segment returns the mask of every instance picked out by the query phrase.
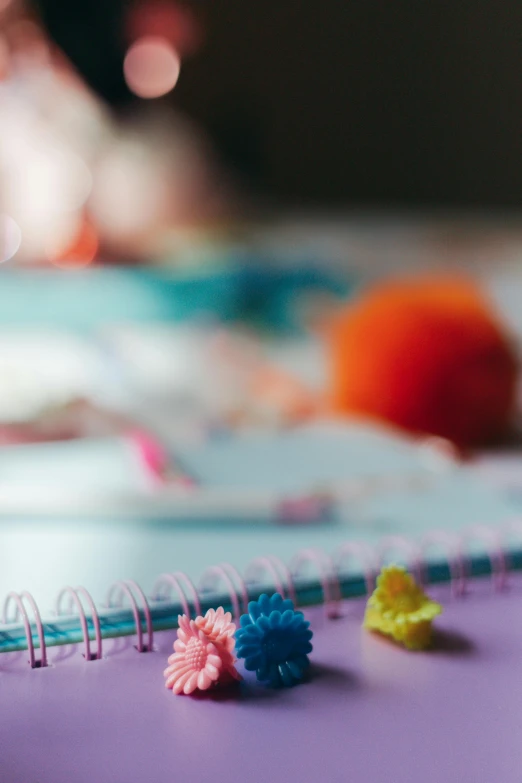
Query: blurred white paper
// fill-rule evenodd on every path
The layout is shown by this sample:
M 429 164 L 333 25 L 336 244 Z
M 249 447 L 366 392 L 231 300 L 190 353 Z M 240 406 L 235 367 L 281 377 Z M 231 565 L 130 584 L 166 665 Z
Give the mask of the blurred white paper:
M 60 491 L 64 494 L 75 492 L 112 493 L 145 490 L 150 486 L 139 450 L 130 438 L 86 438 L 76 440 L 46 443 L 15 445 L 0 448 L 0 499 L 22 488 L 28 496 L 34 490 L 44 488 L 54 494 Z

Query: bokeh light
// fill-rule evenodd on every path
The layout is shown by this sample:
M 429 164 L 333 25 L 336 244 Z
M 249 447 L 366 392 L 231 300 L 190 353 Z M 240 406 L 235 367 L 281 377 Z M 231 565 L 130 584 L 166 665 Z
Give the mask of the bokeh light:
M 203 40 L 203 30 L 201 24 L 191 8 L 177 4 L 171 0 L 148 0 L 147 2 L 135 4 L 129 8 L 126 23 L 126 30 L 129 41 L 136 41 L 146 36 L 153 36 L 168 40 L 183 58 L 192 55 L 201 47 Z
M 6 156 L 4 178 L 4 196 L 23 216 L 41 217 L 45 219 L 52 213 L 76 210 L 84 204 L 90 194 L 92 186 L 92 175 L 84 161 L 69 149 L 59 146 L 59 140 L 51 137 L 42 126 L 38 135 L 38 128 L 20 127 L 18 135 L 14 126 L 10 134 L 3 134 L 5 141 L 4 151 Z
M 96 258 L 99 247 L 98 235 L 93 225 L 88 219 L 84 219 L 81 223 L 78 231 L 69 243 L 63 244 L 56 243 L 55 245 L 48 248 L 48 258 L 51 263 L 61 268 L 68 269 L 79 268 L 87 266 Z
M 171 91 L 177 83 L 181 65 L 180 58 L 173 45 L 163 38 L 150 36 L 141 38 L 129 48 L 124 61 L 124 73 L 126 82 L 130 90 L 139 97 L 149 99 L 161 97 Z
M 0 214 L 0 263 L 7 261 L 13 257 L 17 252 L 20 246 L 22 237 L 20 228 L 14 219 L 8 215 Z

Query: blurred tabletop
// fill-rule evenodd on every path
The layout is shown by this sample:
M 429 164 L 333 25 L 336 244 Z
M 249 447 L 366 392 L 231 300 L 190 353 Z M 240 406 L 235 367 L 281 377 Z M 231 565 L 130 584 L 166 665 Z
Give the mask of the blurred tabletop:
M 240 568 L 259 554 L 274 554 L 287 561 L 300 547 L 320 547 L 330 552 L 348 537 L 373 541 L 389 533 L 413 534 L 428 527 L 460 528 L 473 523 L 496 523 L 518 512 L 518 507 L 505 493 L 484 484 L 466 469 L 446 477 L 428 491 L 376 495 L 361 509 L 344 508 L 339 524 L 284 527 L 237 527 L 230 525 L 180 527 L 146 514 L 129 520 L 41 517 L 0 518 L 0 595 L 14 589 L 32 591 L 43 609 L 49 608 L 62 584 L 83 585 L 100 601 L 111 583 L 120 578 L 134 578 L 149 593 L 157 574 L 181 569 L 195 579 L 208 566 L 226 559 Z M 382 275 L 436 267 L 470 271 L 483 279 L 516 339 L 522 334 L 522 216 L 483 215 L 371 215 L 323 216 L 302 214 L 266 222 L 256 241 L 257 257 L 277 257 L 279 267 L 287 270 L 287 279 L 300 280 L 293 273 L 304 256 L 328 279 L 350 281 L 356 287 Z M 178 283 L 185 293 L 192 284 L 185 273 L 180 277 L 167 272 L 100 269 L 66 273 L 17 273 L 12 267 L 5 270 L 5 286 L 0 287 L 0 302 L 6 297 L 6 308 L 0 307 L 0 318 L 5 334 L 14 329 L 39 328 L 46 317 L 55 321 L 54 327 L 67 327 L 67 317 L 84 331 L 88 319 L 69 303 L 69 315 L 56 320 L 59 295 L 66 302 L 72 285 L 76 296 L 97 301 L 96 310 L 102 330 L 133 319 L 132 301 L 138 312 L 138 321 L 170 321 L 173 314 L 173 290 Z M 216 319 L 235 317 L 238 291 L 246 278 L 237 266 L 221 279 L 214 268 L 197 307 L 217 307 Z M 312 375 L 305 336 L 284 344 L 285 362 L 304 375 Z M 17 311 L 17 293 L 30 292 L 26 305 L 37 316 L 23 319 Z M 52 295 L 49 305 L 41 298 L 42 284 Z M 292 465 L 281 464 L 281 471 L 292 470 Z M 55 289 L 51 278 L 60 282 Z

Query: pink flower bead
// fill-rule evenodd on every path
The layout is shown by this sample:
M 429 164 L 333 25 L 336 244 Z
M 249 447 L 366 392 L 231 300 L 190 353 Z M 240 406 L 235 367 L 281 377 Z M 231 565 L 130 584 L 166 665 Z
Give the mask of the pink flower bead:
M 220 607 L 216 610 L 212 609 L 208 610 L 204 617 L 198 616 L 195 621 L 198 628 L 203 631 L 208 638 L 217 645 L 223 665 L 223 673 L 219 680 L 225 681 L 230 678 L 234 680 L 240 680 L 241 678 L 235 667 L 236 660 L 233 654 L 235 643 L 234 637 L 236 626 L 231 620 L 231 613 L 225 613 L 223 607 Z
M 174 642 L 174 652 L 168 659 L 169 665 L 164 673 L 167 688 L 172 689 L 174 694 L 191 694 L 195 689 L 206 690 L 219 681 L 224 682 L 241 679 L 234 666 L 235 660 L 233 655 L 235 626 L 231 621 L 231 615 L 221 607 L 217 610 L 210 609 L 204 617 L 198 617 L 193 621 L 184 615 L 179 617 L 178 639 Z
M 231 613 L 225 613 L 223 607 L 219 607 L 217 610 L 209 609 L 204 617 L 200 616 L 195 619 L 196 626 L 205 633 L 209 639 L 224 645 L 231 651 L 234 646 L 234 635 L 236 628 L 235 624 L 231 622 Z
M 223 667 L 222 661 L 217 647 L 202 631 L 198 629 L 194 621 L 190 621 L 184 616 L 179 618 L 178 638 L 174 644 L 174 652 L 168 659 L 169 665 L 164 673 L 167 688 L 172 689 L 174 694 L 184 693 L 189 694 L 197 689 L 205 690 L 218 680 Z

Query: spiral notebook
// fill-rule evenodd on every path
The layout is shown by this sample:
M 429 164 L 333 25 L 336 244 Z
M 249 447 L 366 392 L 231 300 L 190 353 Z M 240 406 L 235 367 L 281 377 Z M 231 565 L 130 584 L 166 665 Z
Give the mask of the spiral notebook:
M 29 594 L 7 596 L 7 619 L 15 620 L 12 610 L 19 606 L 22 619 L 1 628 L 2 650 L 19 649 L 0 656 L 0 780 L 4 783 L 158 783 L 172 779 L 196 783 L 240 778 L 253 783 L 377 781 L 472 783 L 520 783 L 522 699 L 522 624 L 519 619 L 522 605 L 522 552 L 507 546 L 513 527 L 502 535 L 481 528 L 470 530 L 458 539 L 433 533 L 419 544 L 398 538 L 383 540 L 376 550 L 350 542 L 331 557 L 317 550 L 302 550 L 287 567 L 272 557 L 260 557 L 248 566 L 242 577 L 226 563 L 207 570 L 198 594 L 183 573 L 163 575 L 157 582 L 154 599 L 147 599 L 134 582 L 120 582 L 108 592 L 112 608 L 95 608 L 86 590 L 65 588 L 58 598 L 56 616 L 41 624 L 37 605 Z M 281 692 L 257 685 L 249 672 L 237 688 L 189 697 L 175 697 L 163 687 L 163 670 L 172 646 L 176 613 L 223 603 L 237 613 L 247 598 L 275 588 L 294 596 L 312 623 L 315 639 L 309 681 Z M 378 563 L 395 555 L 406 559 L 444 607 L 430 652 L 412 653 L 361 629 L 365 590 L 371 588 Z M 433 561 L 427 554 L 443 545 L 448 558 Z M 346 570 L 353 557 L 363 566 L 360 574 Z M 306 576 L 306 565 L 314 567 L 318 577 Z M 127 597 L 131 609 L 118 605 Z

